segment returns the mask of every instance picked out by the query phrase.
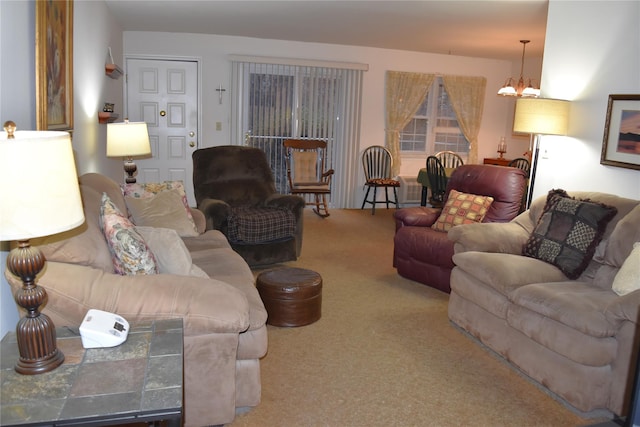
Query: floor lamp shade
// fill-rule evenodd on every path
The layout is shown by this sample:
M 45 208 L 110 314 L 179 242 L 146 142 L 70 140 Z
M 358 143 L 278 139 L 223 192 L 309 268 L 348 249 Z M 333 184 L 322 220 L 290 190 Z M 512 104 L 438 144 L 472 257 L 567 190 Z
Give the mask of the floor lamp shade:
M 520 98 L 516 100 L 514 123 L 513 128 L 515 132 L 527 133 L 535 135 L 535 147 L 532 167 L 530 173 L 528 193 L 526 206 L 527 208 L 531 205 L 537 169 L 537 165 L 539 156 L 539 135 L 566 135 L 568 128 L 570 102 L 565 100 L 538 98 Z
M 16 131 L 14 122 L 5 122 L 6 132 L 0 133 L 0 241 L 17 241 L 17 246 L 11 250 L 7 258 L 7 270 L 13 275 L 21 279 L 22 287 L 14 291 L 15 302 L 27 313 L 19 321 L 16 327 L 16 338 L 20 355 L 14 369 L 19 373 L 31 375 L 49 372 L 64 362 L 64 355 L 57 348 L 55 326 L 48 316 L 40 312 L 39 308 L 47 299 L 47 291 L 36 283 L 38 275 L 45 266 L 45 258 L 37 247 L 30 247 L 30 239 L 55 234 L 75 228 L 84 222 L 84 215 L 69 132 L 46 131 Z
M 513 130 L 517 132 L 542 135 L 566 135 L 568 127 L 570 101 L 563 100 L 538 98 L 519 98 L 516 102 L 514 123 Z

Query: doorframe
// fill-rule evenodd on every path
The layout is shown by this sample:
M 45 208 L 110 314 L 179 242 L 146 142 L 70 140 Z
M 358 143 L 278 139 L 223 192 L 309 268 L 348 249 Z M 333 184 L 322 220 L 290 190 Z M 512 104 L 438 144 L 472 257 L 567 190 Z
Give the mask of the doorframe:
M 197 117 L 198 123 L 197 128 L 198 142 L 195 149 L 201 148 L 202 132 L 202 57 L 198 56 L 185 56 L 163 55 L 126 54 L 123 57 L 125 71 L 125 75 L 123 87 L 123 106 L 124 118 L 128 117 L 128 74 L 127 63 L 128 59 L 141 60 L 181 61 L 182 62 L 196 62 L 197 68 Z

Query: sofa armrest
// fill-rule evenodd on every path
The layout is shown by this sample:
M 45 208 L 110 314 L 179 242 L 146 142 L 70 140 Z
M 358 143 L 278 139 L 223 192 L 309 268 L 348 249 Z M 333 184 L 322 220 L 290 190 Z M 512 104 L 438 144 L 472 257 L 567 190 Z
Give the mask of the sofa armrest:
M 197 230 L 199 234 L 203 234 L 206 230 L 206 218 L 203 212 L 196 208 L 192 207 L 189 207 L 190 211 L 192 215 Z
M 614 299 L 608 306 L 605 311 L 605 314 L 608 320 L 614 324 L 618 325 L 625 321 L 629 321 L 637 325 L 640 324 L 640 289 Z
M 454 242 L 454 253 L 471 251 L 505 253 L 521 255 L 523 246 L 529 237 L 529 233 L 522 227 L 518 223 L 479 223 L 467 224 L 455 227 L 448 231 L 448 239 Z
M 404 226 L 429 227 L 435 223 L 441 214 L 442 209 L 438 208 L 418 207 L 408 207 L 410 208 L 397 209 L 393 214 L 396 224 L 396 231 L 400 228 Z
M 206 198 L 202 200 L 198 207 L 199 210 L 204 214 L 206 221 L 206 230 L 220 230 L 223 224 L 231 214 L 231 206 L 223 200 Z
M 132 323 L 157 319 L 180 318 L 184 320 L 185 335 L 191 336 L 215 333 L 241 333 L 249 327 L 249 306 L 246 296 L 239 290 L 228 284 L 217 280 L 191 276 L 183 276 L 164 274 L 129 276 L 107 273 L 101 270 L 79 265 L 54 262 L 47 262 L 44 273 L 39 277 L 38 284 L 46 289 L 49 298 L 41 310 L 50 316 L 57 326 L 79 326 L 87 311 L 92 308 L 117 313 Z M 23 285 L 19 279 L 6 270 L 5 275 L 14 291 Z

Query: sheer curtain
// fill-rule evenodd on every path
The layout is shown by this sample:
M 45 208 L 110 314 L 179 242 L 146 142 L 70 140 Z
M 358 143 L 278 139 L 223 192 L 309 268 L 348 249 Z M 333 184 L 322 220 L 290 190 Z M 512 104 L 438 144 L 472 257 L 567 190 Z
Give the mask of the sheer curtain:
M 435 74 L 429 74 L 391 71 L 387 71 L 386 76 L 386 116 L 385 123 L 386 146 L 390 151 L 394 160 L 392 173 L 395 177 L 399 174 L 401 162 L 399 141 L 401 130 L 409 123 L 424 100 L 436 76 Z
M 483 112 L 484 101 L 486 85 L 486 78 L 482 77 L 452 76 L 441 76 L 451 104 L 456 114 L 460 128 L 470 145 L 469 150 L 469 163 L 477 163 L 478 151 L 478 134 L 480 129 Z
M 328 145 L 327 167 L 335 170 L 329 204 L 334 208 L 356 208 L 357 175 L 353 171 L 358 169 L 363 74 L 369 67 L 365 64 L 232 55 L 232 117 L 231 144 L 259 146 L 267 153 L 276 181 L 282 181 L 278 191 L 287 192 L 284 170 L 284 153 L 281 142 L 286 138 L 309 138 L 326 140 Z

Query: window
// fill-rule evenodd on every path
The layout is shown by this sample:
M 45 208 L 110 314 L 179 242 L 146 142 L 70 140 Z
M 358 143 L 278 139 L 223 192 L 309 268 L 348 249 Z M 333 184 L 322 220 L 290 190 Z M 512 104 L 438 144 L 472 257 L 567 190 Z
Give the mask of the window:
M 332 168 L 332 157 L 336 126 L 339 97 L 337 96 L 342 77 L 338 70 L 315 67 L 304 67 L 284 65 L 260 64 L 253 64 L 245 68 L 246 96 L 244 100 L 245 112 L 242 125 L 245 145 L 261 148 L 266 153 L 274 174 L 277 192 L 284 193 L 288 192 L 283 142 L 286 138 L 300 138 L 321 139 L 327 142 L 328 149 L 326 163 L 328 168 Z
M 266 154 L 274 176 L 277 191 L 284 194 L 288 193 L 283 142 L 286 138 L 321 139 L 328 143 L 326 166 L 335 170 L 330 198 L 332 207 L 351 207 L 353 197 L 345 175 L 350 173 L 348 166 L 353 163 L 354 154 L 358 146 L 361 94 L 363 67 L 359 64 L 350 64 L 352 68 L 338 68 L 303 60 L 282 64 L 278 58 L 259 58 L 261 62 L 254 62 L 245 57 L 233 57 L 232 85 L 235 96 L 232 100 L 232 143 L 261 148 Z
M 411 121 L 407 124 L 400 134 L 400 149 L 403 155 L 409 156 L 413 155 L 423 157 L 442 151 L 453 151 L 459 154 L 466 163 L 468 158 L 469 144 L 459 127 L 457 119 L 449 100 L 441 78 L 439 77 L 434 80 L 433 86 Z

